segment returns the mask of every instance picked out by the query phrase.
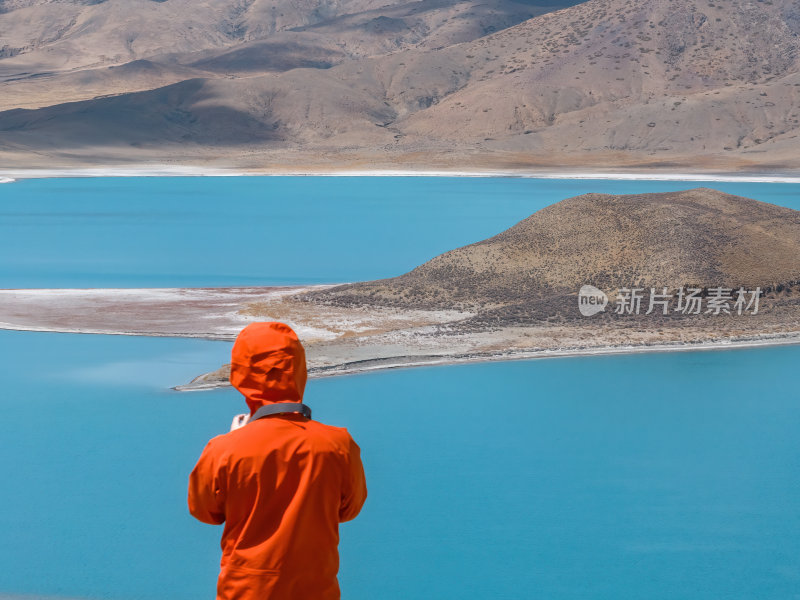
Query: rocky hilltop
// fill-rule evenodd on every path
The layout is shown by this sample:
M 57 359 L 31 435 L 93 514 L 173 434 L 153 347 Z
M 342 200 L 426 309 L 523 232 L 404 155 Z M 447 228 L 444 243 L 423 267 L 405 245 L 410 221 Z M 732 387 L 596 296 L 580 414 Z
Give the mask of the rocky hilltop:
M 408 3 L 362 0 L 300 4 L 277 0 L 193 3 L 188 0 L 123 0 L 87 1 L 3 0 L 0 6 L 0 157 L 6 165 L 67 164 L 131 161 L 194 162 L 259 169 L 393 166 L 474 169 L 552 167 L 621 167 L 800 170 L 800 11 L 795 0 L 633 0 L 456 2 Z
M 399 277 L 345 285 L 305 295 L 305 299 L 340 305 L 369 304 L 431 309 L 455 308 L 476 311 L 516 306 L 518 314 L 527 314 L 524 307 L 539 311 L 549 302 L 566 301 L 567 313 L 576 313 L 576 295 L 581 286 L 589 283 L 612 294 L 620 288 L 741 287 L 760 287 L 768 293 L 800 285 L 800 212 L 704 187 L 685 191 L 631 195 L 587 194 L 563 200 L 543 209 L 494 237 L 444 253 Z

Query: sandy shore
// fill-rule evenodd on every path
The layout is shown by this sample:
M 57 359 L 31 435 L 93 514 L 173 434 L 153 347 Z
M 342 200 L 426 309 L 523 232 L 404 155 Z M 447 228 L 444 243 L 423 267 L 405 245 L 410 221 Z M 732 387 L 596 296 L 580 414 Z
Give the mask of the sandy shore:
M 730 173 L 711 171 L 684 172 L 642 171 L 633 172 L 598 170 L 563 170 L 545 169 L 541 170 L 519 169 L 450 170 L 376 169 L 370 170 L 342 168 L 338 169 L 305 170 L 279 169 L 242 169 L 196 166 L 155 165 L 83 168 L 24 169 L 20 168 L 0 169 L 0 183 L 10 183 L 17 180 L 47 178 L 120 177 L 174 177 L 197 176 L 231 177 L 242 176 L 330 176 L 353 177 L 490 177 L 546 179 L 577 179 L 710 182 L 789 183 L 800 183 L 800 174 L 778 173 Z
M 509 351 L 493 354 L 466 356 L 423 356 L 407 361 L 369 360 L 359 361 L 339 366 L 333 369 L 309 369 L 309 378 L 318 378 L 345 375 L 351 375 L 393 369 L 500 361 L 512 361 L 652 353 L 718 351 L 800 344 L 800 333 L 787 333 L 708 342 L 688 343 L 655 343 L 637 346 L 630 345 L 608 346 L 589 349 L 567 348 L 552 350 Z M 226 372 L 212 372 L 201 376 L 189 383 L 172 387 L 177 391 L 186 392 L 203 391 L 230 387 Z
M 337 307 L 294 301 L 293 295 L 330 285 L 257 288 L 43 289 L 0 290 L 0 329 L 51 332 L 151 336 L 190 337 L 231 341 L 248 322 L 278 320 L 293 326 L 306 347 L 310 377 L 320 377 L 368 372 L 385 369 L 485 361 L 606 355 L 645 352 L 713 350 L 800 343 L 800 332 L 773 327 L 769 330 L 745 331 L 727 335 L 715 330 L 681 327 L 661 328 L 657 331 L 595 325 L 582 321 L 566 325 L 509 326 L 483 330 L 465 330 L 457 325 L 474 315 L 453 310 L 402 310 L 378 307 Z M 224 365 L 175 388 L 181 391 L 211 389 L 228 385 L 228 368 Z
M 252 303 L 277 302 L 285 295 L 329 287 L 325 285 L 304 286 L 227 288 L 156 288 L 12 289 L 0 290 L 0 329 L 71 333 L 180 337 L 192 337 L 219 340 L 233 340 L 238 332 L 253 318 L 238 312 Z M 298 324 L 298 334 L 309 340 L 326 339 L 335 336 L 332 332 L 305 324 Z

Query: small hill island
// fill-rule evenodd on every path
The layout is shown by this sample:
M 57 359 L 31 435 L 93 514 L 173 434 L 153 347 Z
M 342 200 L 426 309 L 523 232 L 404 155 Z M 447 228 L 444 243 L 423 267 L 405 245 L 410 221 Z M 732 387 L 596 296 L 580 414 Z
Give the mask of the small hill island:
M 232 339 L 248 321 L 281 320 L 295 327 L 306 345 L 311 377 L 383 368 L 456 362 L 655 350 L 673 350 L 800 342 L 800 212 L 702 187 L 687 191 L 633 195 L 585 194 L 548 206 L 494 237 L 444 253 L 405 274 L 393 278 L 348 284 L 289 288 L 216 288 L 183 290 L 77 290 L 57 295 L 28 290 L 0 290 L 0 320 L 6 328 L 150 335 L 178 335 Z M 203 389 L 227 384 L 228 365 L 175 389 Z
M 572 321 L 580 317 L 575 297 L 581 285 L 591 284 L 608 292 L 637 286 L 663 288 L 728 286 L 769 289 L 795 286 L 800 279 L 800 212 L 703 187 L 687 191 L 633 195 L 585 194 L 550 205 L 494 237 L 445 253 L 396 278 L 345 285 L 297 296 L 297 300 L 351 307 L 369 305 L 435 310 L 455 308 L 477 313 L 470 323 L 478 321 L 513 324 L 533 324 L 544 318 Z

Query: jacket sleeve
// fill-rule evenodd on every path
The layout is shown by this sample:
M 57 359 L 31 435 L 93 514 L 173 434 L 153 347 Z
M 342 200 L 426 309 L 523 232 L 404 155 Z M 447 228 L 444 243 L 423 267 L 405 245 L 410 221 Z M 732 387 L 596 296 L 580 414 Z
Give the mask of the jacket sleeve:
M 360 456 L 360 448 L 350 437 L 349 442 L 349 450 L 346 459 L 346 470 L 339 513 L 339 517 L 340 523 L 354 519 L 359 513 L 366 499 L 367 495 L 365 476 L 362 462 Z
M 188 503 L 190 514 L 202 522 L 210 524 L 222 524 L 225 520 L 225 498 L 223 482 L 224 474 L 220 472 L 219 460 L 213 451 L 211 442 L 208 442 L 189 478 L 188 497 Z

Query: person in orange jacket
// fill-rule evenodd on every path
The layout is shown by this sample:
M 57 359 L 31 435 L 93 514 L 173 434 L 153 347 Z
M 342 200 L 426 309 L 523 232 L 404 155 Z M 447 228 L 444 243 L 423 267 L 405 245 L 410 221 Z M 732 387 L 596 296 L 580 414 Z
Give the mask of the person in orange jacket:
M 244 396 L 251 413 L 245 423 L 226 434 L 215 437 L 207 444 L 189 478 L 188 501 L 190 514 L 206 524 L 225 524 L 221 540 L 222 555 L 217 587 L 217 600 L 331 600 L 341 598 L 338 582 L 338 523 L 356 518 L 368 494 L 359 448 L 346 429 L 326 425 L 310 419 L 310 409 L 301 403 L 307 376 L 304 348 L 292 328 L 280 322 L 251 323 L 240 332 L 233 346 L 230 381 Z

